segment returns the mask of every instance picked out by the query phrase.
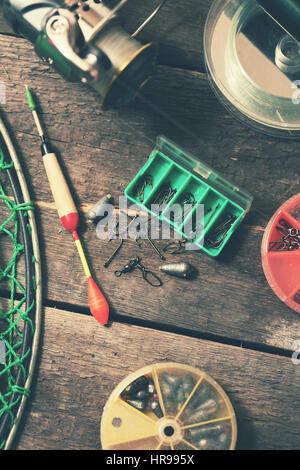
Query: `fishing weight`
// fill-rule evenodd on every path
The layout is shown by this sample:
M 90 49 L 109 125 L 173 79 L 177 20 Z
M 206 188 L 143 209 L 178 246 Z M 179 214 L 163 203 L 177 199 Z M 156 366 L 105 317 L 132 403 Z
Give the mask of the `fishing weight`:
M 181 263 L 176 263 L 166 264 L 162 266 L 159 267 L 160 271 L 171 276 L 172 276 L 184 279 L 193 279 L 196 273 L 195 269 L 190 263 L 186 262 L 179 262 Z

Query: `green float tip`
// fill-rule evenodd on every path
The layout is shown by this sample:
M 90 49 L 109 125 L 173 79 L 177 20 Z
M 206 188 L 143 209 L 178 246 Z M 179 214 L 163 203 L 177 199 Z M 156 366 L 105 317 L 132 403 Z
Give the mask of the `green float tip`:
M 36 109 L 36 105 L 34 101 L 33 97 L 29 88 L 26 84 L 25 86 L 27 99 L 29 108 L 31 111 L 35 111 Z

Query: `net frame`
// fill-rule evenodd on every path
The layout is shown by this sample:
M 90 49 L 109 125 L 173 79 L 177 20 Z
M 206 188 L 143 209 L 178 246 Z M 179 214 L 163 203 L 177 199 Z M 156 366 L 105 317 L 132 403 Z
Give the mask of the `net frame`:
M 13 255 L 5 273 L 11 281 L 10 307 L 8 312 L 1 312 L 10 329 L 5 334 L 5 340 L 8 347 L 6 355 L 9 359 L 9 364 L 5 364 L 4 371 L 7 382 L 5 393 L 0 393 L 0 449 L 7 449 L 11 447 L 24 411 L 31 384 L 36 362 L 41 327 L 42 305 L 42 282 L 40 257 L 37 230 L 33 209 L 24 175 L 16 152 L 4 122 L 0 116 L 0 171 L 5 172 L 13 197 L 7 197 L 1 185 L 0 192 L 0 197 L 11 212 L 11 219 L 16 233 L 8 232 L 14 245 Z M 23 279 L 17 279 L 14 264 L 22 253 L 25 263 L 25 271 Z M 14 298 L 16 289 L 22 294 L 18 299 Z M 19 326 L 22 325 L 22 334 Z M 2 223 L 0 218 L 0 228 Z

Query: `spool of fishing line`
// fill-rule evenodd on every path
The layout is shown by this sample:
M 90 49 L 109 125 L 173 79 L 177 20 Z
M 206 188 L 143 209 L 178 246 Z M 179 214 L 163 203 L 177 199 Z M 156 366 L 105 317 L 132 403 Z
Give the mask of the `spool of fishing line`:
M 251 0 L 215 0 L 211 8 L 206 22 L 204 42 L 205 60 L 208 73 L 213 88 L 220 100 L 232 114 L 243 122 L 270 135 L 292 138 L 300 137 L 300 93 L 299 89 L 300 69 L 300 44 L 291 35 L 296 29 L 295 23 L 299 17 L 298 29 L 300 32 L 300 7 L 299 2 L 293 0 L 289 2 L 260 0 L 258 2 Z
M 221 387 L 207 374 L 193 367 L 181 364 L 164 362 L 145 367 L 130 375 L 116 387 L 105 406 L 102 417 L 100 428 L 102 448 L 107 450 L 233 450 L 236 444 L 237 434 L 237 427 L 235 413 L 229 399 Z

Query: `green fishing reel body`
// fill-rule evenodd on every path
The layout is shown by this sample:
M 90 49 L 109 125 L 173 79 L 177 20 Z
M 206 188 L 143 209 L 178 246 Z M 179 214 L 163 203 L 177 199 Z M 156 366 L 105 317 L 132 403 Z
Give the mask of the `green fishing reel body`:
M 102 107 L 118 107 L 131 101 L 138 91 L 142 87 L 155 71 L 157 59 L 157 48 L 152 44 L 143 45 L 123 29 L 121 18 L 117 13 L 126 0 L 123 0 L 112 10 L 102 2 L 97 3 L 93 0 L 78 1 L 66 0 L 63 7 L 55 0 L 31 0 L 28 5 L 28 0 L 3 0 L 3 15 L 15 32 L 23 36 L 33 43 L 37 54 L 56 69 L 59 74 L 69 81 L 86 83 L 93 87 L 102 96 Z

